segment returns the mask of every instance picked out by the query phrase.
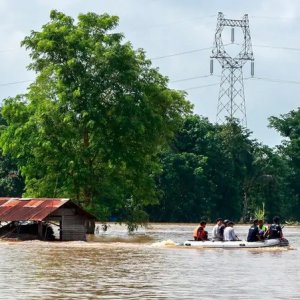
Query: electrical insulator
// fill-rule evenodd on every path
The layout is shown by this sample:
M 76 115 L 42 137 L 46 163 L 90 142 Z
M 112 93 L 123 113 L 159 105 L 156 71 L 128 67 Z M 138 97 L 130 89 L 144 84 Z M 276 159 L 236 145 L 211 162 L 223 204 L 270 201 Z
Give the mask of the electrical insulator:
M 251 61 L 251 75 L 253 78 L 254 74 L 254 61 Z
M 232 27 L 231 30 L 231 43 L 234 43 L 234 27 Z
M 213 72 L 213 59 L 211 59 L 210 62 L 210 73 L 212 76 Z

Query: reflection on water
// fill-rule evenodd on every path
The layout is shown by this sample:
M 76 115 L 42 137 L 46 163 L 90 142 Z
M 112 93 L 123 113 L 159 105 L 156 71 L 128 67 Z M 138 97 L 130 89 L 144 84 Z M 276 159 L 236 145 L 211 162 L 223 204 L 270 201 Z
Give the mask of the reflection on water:
M 295 250 L 291 251 L 282 248 L 274 249 L 199 249 L 176 246 L 176 244 L 190 238 L 194 226 L 183 224 L 156 224 L 133 235 L 128 235 L 126 229 L 118 225 L 111 224 L 106 232 L 100 232 L 96 237 L 90 236 L 88 242 L 44 242 L 36 241 L 16 242 L 4 241 L 0 242 L 0 253 L 2 260 L 0 270 L 0 299 L 300 299 L 300 288 L 297 283 L 300 276 L 300 265 L 298 249 L 300 245 L 298 228 L 284 228 L 285 237 L 290 240 Z M 241 238 L 246 236 L 247 227 L 235 226 Z

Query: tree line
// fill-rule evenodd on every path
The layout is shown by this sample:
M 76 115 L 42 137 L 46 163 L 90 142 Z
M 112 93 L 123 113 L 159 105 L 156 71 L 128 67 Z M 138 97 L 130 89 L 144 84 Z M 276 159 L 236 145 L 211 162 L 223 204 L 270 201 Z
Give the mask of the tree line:
M 213 221 L 220 216 L 237 221 L 247 222 L 256 217 L 263 209 L 266 220 L 271 221 L 273 215 L 280 215 L 283 219 L 293 221 L 299 220 L 300 206 L 299 180 L 300 162 L 299 158 L 300 150 L 300 111 L 298 107 L 298 111 L 293 111 L 278 118 L 270 117 L 270 125 L 280 132 L 286 139 L 279 147 L 271 148 L 251 138 L 251 133 L 246 129 L 242 127 L 234 120 L 230 120 L 224 125 L 211 124 L 207 118 L 193 115 L 186 118 L 183 125 L 176 134 L 169 149 L 161 154 L 162 171 L 157 181 L 157 185 L 162 192 L 160 206 L 149 208 L 150 216 L 156 221 L 188 222 L 192 221 L 196 222 L 202 219 Z
M 26 93 L 5 99 L 1 108 L 0 156 L 0 196 L 52 197 L 68 197 L 79 203 L 101 220 L 113 220 L 126 221 L 130 228 L 134 229 L 138 223 L 147 221 L 197 222 L 201 217 L 211 221 L 220 216 L 243 221 L 250 219 L 263 206 L 267 217 L 278 214 L 289 220 L 297 220 L 299 215 L 300 116 L 299 108 L 285 115 L 270 118 L 270 126 L 276 129 L 285 139 L 279 147 L 271 148 L 252 139 L 249 131 L 239 125 L 238 120 L 229 120 L 223 125 L 213 124 L 203 117 L 193 114 L 193 105 L 187 100 L 185 92 L 169 89 L 167 79 L 154 68 L 142 49 L 134 50 L 131 44 L 125 41 L 123 34 L 116 32 L 118 17 L 93 13 L 81 14 L 76 21 L 63 13 L 53 10 L 50 14 L 50 21 L 42 27 L 41 31 L 33 31 L 20 44 L 30 51 L 32 62 L 27 68 L 36 72 L 36 79 L 28 88 Z

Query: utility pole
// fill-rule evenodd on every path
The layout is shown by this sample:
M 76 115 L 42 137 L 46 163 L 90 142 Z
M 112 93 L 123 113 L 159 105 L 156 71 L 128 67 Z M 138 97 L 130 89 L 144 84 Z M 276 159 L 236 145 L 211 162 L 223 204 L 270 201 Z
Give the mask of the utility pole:
M 240 122 L 240 124 L 246 127 L 247 125 L 246 110 L 244 90 L 243 73 L 242 68 L 247 61 L 251 61 L 251 76 L 254 77 L 254 58 L 252 48 L 248 16 L 246 13 L 241 20 L 225 19 L 223 13 L 219 12 L 217 22 L 214 44 L 211 57 L 210 66 L 210 73 L 213 74 L 213 59 L 217 59 L 222 67 L 222 72 L 218 99 L 217 114 L 217 123 L 224 123 L 227 118 L 230 123 L 236 119 Z M 241 45 L 241 49 L 236 56 L 231 57 L 225 48 L 229 44 L 223 44 L 222 37 L 222 32 L 225 27 L 231 27 L 231 44 L 234 44 L 235 36 L 235 28 L 239 28 L 242 30 L 243 40 L 242 44 L 236 44 Z

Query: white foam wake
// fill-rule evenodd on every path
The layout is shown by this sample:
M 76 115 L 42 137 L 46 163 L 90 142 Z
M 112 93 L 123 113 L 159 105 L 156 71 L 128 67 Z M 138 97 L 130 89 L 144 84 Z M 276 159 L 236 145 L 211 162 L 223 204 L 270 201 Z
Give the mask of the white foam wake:
M 175 241 L 169 240 L 164 240 L 162 241 L 153 243 L 152 245 L 151 243 L 151 247 L 172 247 L 177 246 L 177 243 L 173 242 Z

